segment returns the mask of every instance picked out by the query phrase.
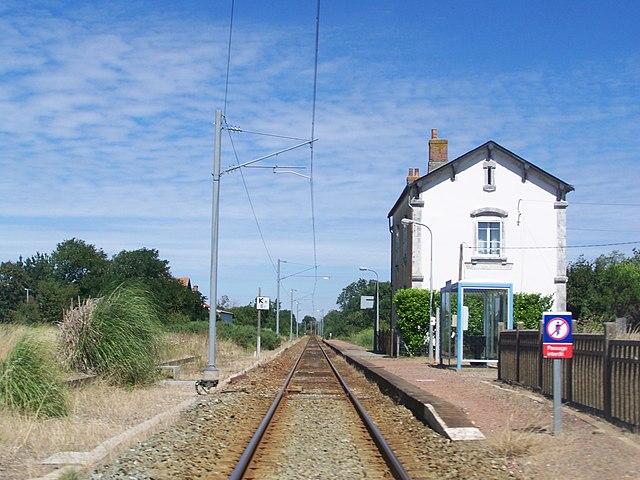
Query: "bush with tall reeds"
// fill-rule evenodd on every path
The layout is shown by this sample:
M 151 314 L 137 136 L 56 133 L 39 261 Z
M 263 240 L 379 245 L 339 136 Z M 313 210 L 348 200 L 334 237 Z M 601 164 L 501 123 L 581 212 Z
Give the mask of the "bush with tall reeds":
M 103 375 L 111 382 L 118 385 L 131 385 L 148 383 L 156 378 L 157 371 L 156 366 L 161 331 L 158 310 L 149 292 L 139 284 L 117 286 L 111 293 L 90 305 L 85 304 L 75 311 L 67 312 L 61 325 L 64 353 L 70 366 L 79 370 Z
M 38 339 L 34 335 L 17 331 L 2 330 L 2 350 L 0 354 L 0 405 L 14 412 L 32 414 L 42 417 L 58 417 L 67 415 L 68 409 L 66 388 L 62 381 L 61 371 L 53 356 L 49 347 L 42 339 Z

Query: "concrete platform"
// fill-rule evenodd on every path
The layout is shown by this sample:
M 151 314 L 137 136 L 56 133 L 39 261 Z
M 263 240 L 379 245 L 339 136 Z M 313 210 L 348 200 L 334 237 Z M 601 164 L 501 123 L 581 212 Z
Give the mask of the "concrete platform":
M 386 358 L 382 355 L 378 355 L 367 351 L 361 347 L 338 340 L 328 340 L 324 342 L 342 356 L 351 364 L 363 372 L 367 378 L 376 382 L 379 386 L 399 403 L 405 406 L 413 412 L 415 416 L 440 434 L 454 441 L 465 440 L 481 440 L 485 438 L 481 431 L 476 427 L 461 408 L 428 392 L 428 387 L 418 387 L 400 376 L 386 370 L 382 367 L 374 364 L 371 360 Z

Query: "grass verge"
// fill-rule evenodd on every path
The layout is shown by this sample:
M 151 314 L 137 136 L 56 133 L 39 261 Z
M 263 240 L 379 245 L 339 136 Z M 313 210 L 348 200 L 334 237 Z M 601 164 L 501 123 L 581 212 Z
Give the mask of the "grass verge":
M 6 327 L 3 329 L 3 339 L 0 351 L 0 405 L 9 410 L 14 412 L 42 417 L 58 417 L 67 415 L 68 411 L 67 400 L 67 392 L 62 380 L 61 371 L 50 351 L 47 342 L 21 330 L 13 330 Z

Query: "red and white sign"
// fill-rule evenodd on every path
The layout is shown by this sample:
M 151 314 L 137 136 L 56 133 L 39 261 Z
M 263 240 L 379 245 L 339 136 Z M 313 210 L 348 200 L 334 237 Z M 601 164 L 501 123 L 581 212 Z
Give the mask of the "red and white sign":
M 543 358 L 564 359 L 573 358 L 573 343 L 543 343 Z

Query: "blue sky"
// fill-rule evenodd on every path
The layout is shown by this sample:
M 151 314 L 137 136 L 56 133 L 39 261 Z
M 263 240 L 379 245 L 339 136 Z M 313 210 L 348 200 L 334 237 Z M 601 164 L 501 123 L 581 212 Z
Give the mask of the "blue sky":
M 640 39 L 636 23 L 640 13 L 638 2 L 346 2 L 322 1 L 316 154 L 318 258 L 321 273 L 332 276 L 318 284 L 316 308 L 331 309 L 341 288 L 359 276 L 357 266 L 364 263 L 389 278 L 387 212 L 403 187 L 408 166 L 426 168 L 426 139 L 431 127 L 449 139 L 450 159 L 491 138 L 575 186 L 570 202 L 640 203 Z M 0 250 L 0 261 L 53 249 L 59 240 L 76 236 L 103 247 L 109 254 L 144 246 L 156 248 L 171 262 L 174 275 L 188 275 L 207 292 L 213 111 L 222 105 L 230 1 L 190 2 L 3 2 L 0 6 Z M 227 115 L 229 123 L 248 129 L 307 138 L 310 126 L 315 1 L 272 2 L 237 0 Z M 245 305 L 259 287 L 275 297 L 275 275 L 259 238 L 238 173 L 222 179 L 220 292 Z M 303 264 L 312 263 L 308 184 L 302 178 L 250 169 L 244 174 L 272 257 Z M 569 212 L 569 244 L 640 240 L 638 208 L 573 204 Z M 233 134 L 241 162 L 290 145 L 289 140 Z M 280 164 L 307 165 L 308 149 L 301 149 L 279 157 Z M 311 290 L 312 279 L 286 280 L 282 290 L 297 288 L 303 296 Z M 223 165 L 235 163 L 227 136 L 223 139 Z M 591 257 L 610 249 L 590 249 L 579 252 Z M 311 303 L 306 299 L 300 312 L 311 313 Z M 287 264 L 285 274 L 299 268 Z

